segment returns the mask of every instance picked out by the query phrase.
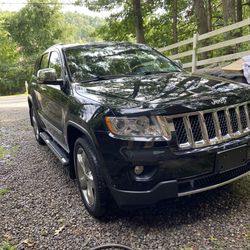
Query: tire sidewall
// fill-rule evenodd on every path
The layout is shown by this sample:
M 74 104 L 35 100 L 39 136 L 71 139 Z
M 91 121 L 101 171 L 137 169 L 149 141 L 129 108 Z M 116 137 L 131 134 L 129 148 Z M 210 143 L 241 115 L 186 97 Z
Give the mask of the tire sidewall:
M 85 206 L 85 207 L 90 214 L 95 217 L 100 217 L 104 214 L 106 205 L 105 202 L 106 190 L 104 182 L 101 173 L 100 169 L 101 165 L 96 154 L 93 149 L 90 145 L 84 138 L 81 137 L 76 140 L 74 147 L 73 158 L 74 156 L 74 165 L 76 176 L 78 186 L 81 196 L 83 202 Z M 79 179 L 77 167 L 77 152 L 79 148 L 82 148 L 86 154 L 87 157 L 90 164 L 89 168 L 92 174 L 94 183 L 95 191 L 95 200 L 93 206 L 90 206 L 85 199 L 81 189 Z
M 35 110 L 34 110 L 32 106 L 31 111 L 31 116 L 32 122 L 34 122 L 33 118 L 34 117 L 38 131 L 39 133 L 43 131 L 42 130 L 39 124 Z M 34 123 L 33 124 L 33 129 L 36 141 L 41 145 L 44 145 L 45 143 L 42 138 L 41 138 L 39 134 L 37 135 L 34 127 Z

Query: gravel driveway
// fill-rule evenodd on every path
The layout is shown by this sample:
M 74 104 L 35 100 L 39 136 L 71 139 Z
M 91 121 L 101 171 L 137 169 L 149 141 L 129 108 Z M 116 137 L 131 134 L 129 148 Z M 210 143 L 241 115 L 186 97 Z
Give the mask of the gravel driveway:
M 119 211 L 114 206 L 105 220 L 99 221 L 90 217 L 83 207 L 75 182 L 68 178 L 65 171 L 57 159 L 46 146 L 40 146 L 35 141 L 32 129 L 29 123 L 27 105 L 23 102 L 4 104 L 3 98 L 0 98 L 0 246 L 6 241 L 17 249 L 90 249 L 95 246 L 106 243 L 119 243 L 127 245 L 136 250 L 167 249 L 181 249 L 185 250 L 208 249 L 250 249 L 250 176 L 224 187 L 198 195 L 167 201 L 155 207 L 137 211 L 123 212 Z

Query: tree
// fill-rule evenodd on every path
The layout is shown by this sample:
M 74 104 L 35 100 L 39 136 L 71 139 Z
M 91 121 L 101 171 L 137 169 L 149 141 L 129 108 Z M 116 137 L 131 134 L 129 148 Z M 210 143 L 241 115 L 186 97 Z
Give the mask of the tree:
M 6 27 L 9 32 L 15 41 L 22 47 L 23 51 L 26 55 L 32 55 L 36 53 L 40 53 L 41 51 L 55 43 L 60 41 L 63 37 L 65 27 L 63 25 L 63 16 L 60 12 L 60 4 L 55 4 L 57 0 L 53 0 L 53 5 L 50 5 L 50 0 L 40 0 L 41 4 L 38 4 L 36 0 L 29 0 L 26 6 L 20 10 L 17 14 L 12 16 L 6 23 Z
M 40 0 L 41 4 L 38 4 L 36 0 L 29 0 L 26 6 L 17 13 L 4 18 L 3 26 L 8 35 L 8 39 L 15 42 L 14 49 L 9 43 L 8 49 L 12 50 L 19 54 L 18 58 L 13 63 L 5 64 L 6 68 L 5 74 L 0 84 L 2 84 L 1 89 L 1 94 L 11 94 L 24 91 L 24 82 L 30 79 L 35 59 L 39 53 L 50 46 L 60 41 L 66 33 L 65 31 L 67 26 L 63 26 L 63 16 L 60 12 L 60 5 L 54 3 L 57 1 L 53 0 L 53 5 L 49 5 L 50 1 L 48 0 Z M 8 55 L 7 50 L 4 51 L 5 55 Z
M 133 4 L 134 19 L 136 34 L 136 39 L 138 43 L 145 43 L 144 31 L 143 22 L 142 14 L 141 9 L 141 1 L 139 0 L 132 0 Z
M 243 11 L 242 6 L 243 8 L 242 4 L 242 0 L 236 0 L 236 21 L 238 22 L 243 20 Z
M 9 33 L 9 32 L 4 29 L 4 23 L 3 19 L 0 18 L 0 38 L 1 36 L 0 43 L 0 65 L 2 66 L 11 64 L 15 63 L 18 57 L 17 46 L 16 44 L 11 37 Z
M 105 23 L 104 18 L 88 16 L 86 15 L 74 12 L 65 12 L 67 13 L 63 13 L 64 19 L 64 21 L 67 25 L 70 32 L 69 36 L 67 36 L 67 40 L 71 43 L 79 43 L 90 42 L 94 42 L 98 40 L 97 36 L 97 32 L 95 32 L 97 28 L 104 25 Z
M 207 11 L 206 11 L 204 3 L 204 0 L 193 0 L 193 6 L 197 22 L 198 33 L 201 34 L 207 33 L 209 30 L 208 25 L 209 27 L 208 22 Z M 226 1 L 228 0 L 224 0 Z
M 18 47 L 11 37 L 8 31 L 4 27 L 4 22 L 5 18 L 10 17 L 11 14 L 6 12 L 7 13 L 0 13 L 0 38 L 1 36 L 0 43 L 0 95 L 12 94 L 24 91 L 24 81 L 22 84 L 21 79 L 23 75 L 22 72 L 18 66 L 18 64 L 21 59 L 18 51 Z
M 177 28 L 178 22 L 178 0 L 174 0 L 176 1 L 171 1 L 172 20 L 173 39 L 173 43 L 177 43 L 178 41 L 178 26 Z M 174 51 L 174 54 L 177 54 L 178 53 L 178 49 L 177 47 Z
M 89 9 L 97 11 L 104 10 L 116 10 L 116 13 L 111 15 L 107 20 L 107 24 L 106 27 L 112 36 L 116 39 L 115 37 L 128 37 L 135 36 L 137 42 L 141 43 L 145 43 L 144 31 L 143 16 L 143 11 L 141 7 L 141 0 L 124 0 L 126 1 L 118 0 L 111 1 L 107 0 L 85 0 L 84 2 Z M 116 26 L 121 28 L 120 31 L 122 32 L 126 32 L 126 34 L 116 34 L 109 28 Z M 134 24 L 134 31 L 131 29 Z M 77 4 L 82 3 L 78 1 Z M 128 29 L 125 26 L 127 25 Z

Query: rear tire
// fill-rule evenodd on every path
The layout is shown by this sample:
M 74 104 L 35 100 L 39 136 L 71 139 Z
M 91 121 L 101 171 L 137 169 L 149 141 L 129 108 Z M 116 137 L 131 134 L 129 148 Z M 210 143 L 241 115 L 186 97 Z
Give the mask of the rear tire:
M 108 191 L 102 175 L 100 169 L 102 165 L 97 156 L 93 148 L 84 138 L 81 137 L 76 140 L 74 147 L 74 163 L 75 171 L 79 189 L 81 194 L 82 199 L 86 209 L 92 216 L 97 218 L 103 216 L 106 212 Z
M 41 137 L 40 134 L 41 131 L 42 133 L 42 130 L 39 124 L 35 113 L 32 107 L 31 110 L 31 114 L 32 124 L 33 128 L 36 141 L 41 145 L 45 145 L 45 143 Z

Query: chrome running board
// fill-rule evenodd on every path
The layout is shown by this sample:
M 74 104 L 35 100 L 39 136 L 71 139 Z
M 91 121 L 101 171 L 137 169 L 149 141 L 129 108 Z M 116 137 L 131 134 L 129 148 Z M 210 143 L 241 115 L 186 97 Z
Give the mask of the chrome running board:
M 60 161 L 63 165 L 67 165 L 69 164 L 69 160 L 67 155 L 61 147 L 59 147 L 57 143 L 53 141 L 51 137 L 45 132 L 40 132 L 40 135 L 41 137 L 48 146 Z

